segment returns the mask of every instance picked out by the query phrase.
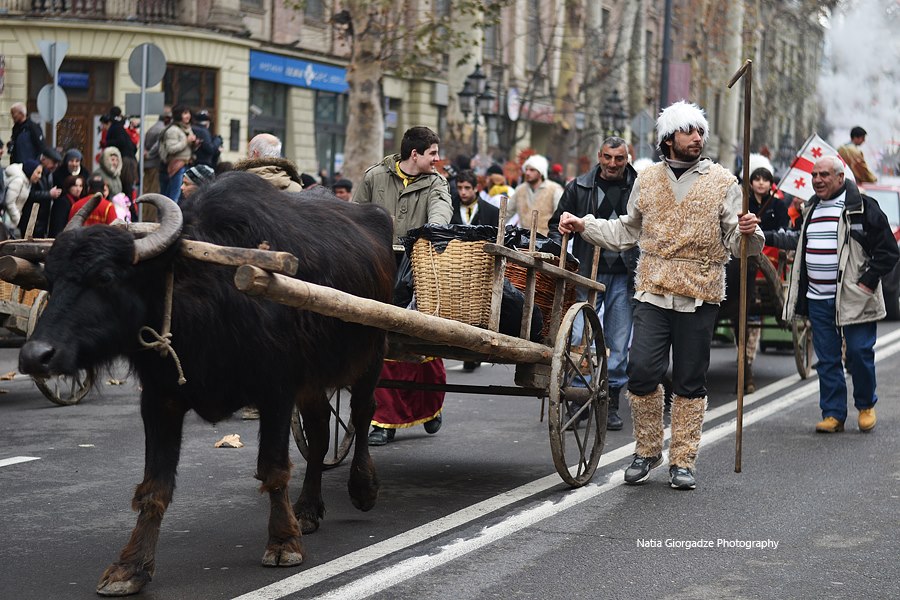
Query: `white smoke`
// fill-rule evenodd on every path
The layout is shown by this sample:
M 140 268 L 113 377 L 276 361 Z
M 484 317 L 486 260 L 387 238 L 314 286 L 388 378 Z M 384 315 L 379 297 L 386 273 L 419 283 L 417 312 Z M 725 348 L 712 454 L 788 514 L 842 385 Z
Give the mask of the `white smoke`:
M 900 0 L 846 0 L 840 3 L 830 22 L 825 38 L 825 64 L 819 79 L 819 98 L 827 125 L 832 129 L 824 137 L 836 147 L 849 141 L 849 130 L 857 124 L 869 132 L 863 150 L 870 167 L 879 174 L 898 168 L 900 157 L 900 69 Z

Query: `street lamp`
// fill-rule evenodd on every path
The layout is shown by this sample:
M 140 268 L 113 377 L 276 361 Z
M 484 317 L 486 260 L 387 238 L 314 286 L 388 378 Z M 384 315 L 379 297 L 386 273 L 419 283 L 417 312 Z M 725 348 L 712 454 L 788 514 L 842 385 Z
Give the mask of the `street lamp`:
M 497 96 L 486 81 L 487 77 L 481 69 L 481 65 L 477 64 L 475 70 L 465 79 L 463 90 L 458 93 L 461 111 L 467 123 L 469 115 L 473 114 L 473 156 L 478 155 L 478 131 L 482 115 L 487 119 L 494 116 L 491 112 L 493 103 Z
M 601 119 L 601 124 L 605 131 L 606 135 L 620 135 L 624 131 L 627 115 L 624 110 L 622 99 L 619 96 L 617 89 L 614 88 L 611 93 L 606 99 L 600 115 Z

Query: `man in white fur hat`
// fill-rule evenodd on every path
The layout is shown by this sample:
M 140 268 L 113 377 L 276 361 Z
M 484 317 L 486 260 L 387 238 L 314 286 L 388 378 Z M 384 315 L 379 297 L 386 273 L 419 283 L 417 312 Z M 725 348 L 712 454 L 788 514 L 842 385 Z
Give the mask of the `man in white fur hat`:
M 547 235 L 549 230 L 548 223 L 555 211 L 563 194 L 563 188 L 557 183 L 548 179 L 548 161 L 544 156 L 536 154 L 531 156 L 524 162 L 522 167 L 524 182 L 516 188 L 511 199 L 516 215 L 509 221 L 514 224 L 518 223 L 522 227 L 531 229 L 532 223 L 532 211 L 538 210 L 538 216 L 536 230 L 543 235 Z
M 742 236 L 746 236 L 749 256 L 761 251 L 764 239 L 754 214 L 740 215 L 743 195 L 735 177 L 727 170 L 701 154 L 708 137 L 708 123 L 701 108 L 681 100 L 661 111 L 656 125 L 659 151 L 663 160 L 643 170 L 633 187 L 627 213 L 616 220 L 599 219 L 590 215 L 580 218 L 565 212 L 560 219 L 559 230 L 563 233 L 579 232 L 583 238 L 608 250 L 623 251 L 637 244 L 641 251 L 636 273 L 633 341 L 628 366 L 628 395 L 631 405 L 636 445 L 633 462 L 625 473 L 625 483 L 640 484 L 648 480 L 651 470 L 662 463 L 664 392 L 661 382 L 667 370 L 670 350 L 673 358 L 669 484 L 675 489 L 688 490 L 696 488 L 696 460 L 707 402 L 706 373 L 709 365 L 711 341 L 719 306 L 725 295 L 725 266 L 731 255 L 739 256 Z

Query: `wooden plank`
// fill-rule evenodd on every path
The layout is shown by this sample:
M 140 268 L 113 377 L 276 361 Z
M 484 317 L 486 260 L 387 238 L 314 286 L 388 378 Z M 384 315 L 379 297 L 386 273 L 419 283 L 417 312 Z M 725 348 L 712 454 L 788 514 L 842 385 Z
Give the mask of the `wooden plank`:
M 555 347 L 557 336 L 561 322 L 565 292 L 565 279 L 561 278 L 557 278 L 555 282 L 554 298 L 552 308 L 550 326 L 548 335 L 549 343 Z M 562 238 L 558 266 L 560 270 L 567 272 L 565 268 L 567 253 L 569 234 L 565 233 Z
M 268 271 L 291 275 L 296 274 L 299 264 L 299 260 L 290 253 L 248 248 L 227 247 L 193 240 L 181 240 L 181 251 L 182 255 L 202 261 L 227 266 L 253 265 Z
M 33 262 L 43 262 L 47 255 L 53 243 L 51 238 L 46 240 L 11 240 L 0 242 L 0 256 L 13 256 Z
M 430 340 L 437 345 L 455 346 L 517 362 L 550 363 L 553 351 L 550 347 L 462 323 L 425 314 L 369 299 L 359 297 L 331 288 L 276 274 L 270 274 L 256 267 L 245 265 L 238 268 L 235 277 L 235 285 L 240 290 L 254 296 L 262 296 L 286 305 L 309 310 L 346 321 L 397 332 L 418 338 Z
M 25 289 L 48 289 L 48 283 L 41 266 L 37 263 L 13 256 L 2 256 L 0 259 L 0 279 L 1 279 Z
M 502 297 L 505 275 L 506 262 L 504 258 L 500 256 L 495 256 L 492 275 L 491 303 L 488 327 L 491 331 L 497 332 L 499 328 L 500 315 L 502 302 Z M 504 226 L 507 209 L 508 198 L 504 196 L 501 199 L 501 205 L 499 211 L 498 227 L 496 239 L 496 244 L 502 246 L 504 242 L 504 236 L 505 230 Z
M 554 277 L 564 279 L 583 287 L 601 292 L 605 291 L 605 286 L 602 284 L 566 270 L 540 260 L 537 260 L 519 251 L 507 248 L 504 246 L 491 243 L 485 243 L 484 250 L 487 254 L 504 256 L 508 260 L 521 265 L 527 268 L 530 267 Z
M 534 297 L 536 286 L 536 273 L 534 269 L 527 268 L 526 271 L 526 281 L 525 290 L 523 291 L 524 299 L 520 329 L 520 337 L 524 339 L 531 339 L 531 324 L 534 306 Z M 535 254 L 536 236 L 532 233 L 529 237 L 529 255 L 534 256 Z M 539 213 L 540 212 L 536 210 L 532 212 L 532 223 L 531 232 L 536 231 L 536 224 Z

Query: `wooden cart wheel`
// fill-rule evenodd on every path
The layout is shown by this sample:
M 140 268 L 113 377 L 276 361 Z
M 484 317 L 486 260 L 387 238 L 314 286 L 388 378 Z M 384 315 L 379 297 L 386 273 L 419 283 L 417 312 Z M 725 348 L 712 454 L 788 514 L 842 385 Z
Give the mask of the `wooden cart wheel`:
M 807 319 L 794 319 L 792 323 L 792 336 L 796 366 L 801 379 L 806 379 L 809 377 L 813 363 L 814 350 L 812 340 L 812 331 L 810 323 Z
M 350 418 L 350 406 L 348 401 L 345 407 L 341 401 L 343 396 L 349 396 L 350 392 L 347 388 L 329 391 L 330 418 L 329 423 L 330 434 L 329 451 L 324 458 L 323 467 L 329 469 L 339 465 L 348 455 L 354 439 L 355 428 Z M 294 438 L 299 451 L 304 458 L 308 460 L 309 450 L 299 410 L 295 405 L 293 412 L 291 425 Z
M 608 404 L 607 357 L 600 321 L 593 307 L 589 303 L 583 302 L 574 305 L 568 310 L 561 324 L 552 360 L 549 391 L 549 429 L 551 450 L 555 466 L 562 479 L 572 487 L 580 487 L 590 481 L 598 465 L 605 441 Z M 584 333 L 579 340 L 573 331 L 575 322 L 580 318 L 584 322 Z M 588 421 L 579 423 L 579 418 L 586 411 Z
M 56 404 L 64 406 L 77 404 L 89 393 L 93 386 L 93 377 L 88 371 L 80 370 L 75 376 L 59 375 L 46 378 L 32 377 L 35 384 L 47 399 Z M 35 299 L 30 309 L 26 332 L 26 339 L 30 338 L 33 333 L 35 326 L 47 303 L 48 295 L 47 291 L 41 291 Z

